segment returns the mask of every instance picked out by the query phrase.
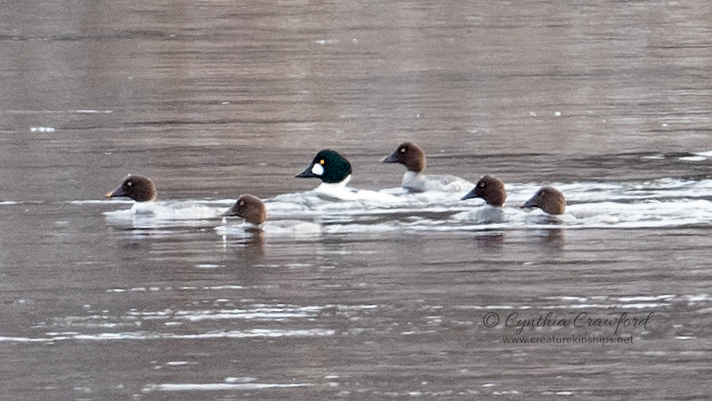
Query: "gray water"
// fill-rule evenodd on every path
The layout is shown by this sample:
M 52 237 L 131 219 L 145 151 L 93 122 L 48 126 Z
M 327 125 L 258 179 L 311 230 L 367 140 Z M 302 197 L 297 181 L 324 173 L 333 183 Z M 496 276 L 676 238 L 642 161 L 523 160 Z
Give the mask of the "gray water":
M 712 392 L 709 379 L 712 362 L 712 276 L 709 259 L 712 240 L 705 207 L 711 200 L 712 12 L 707 1 L 675 2 L 474 2 L 450 1 L 140 2 L 35 1 L 4 4 L 0 22 L 0 314 L 0 398 L 9 400 L 238 399 L 707 399 Z M 265 198 L 310 191 L 318 182 L 294 179 L 323 147 L 346 154 L 354 167 L 353 187 L 367 189 L 397 188 L 404 169 L 378 162 L 406 139 L 420 145 L 428 154 L 428 172 L 460 175 L 475 182 L 482 174 L 494 174 L 516 189 L 548 184 L 571 189 L 570 208 L 586 208 L 608 199 L 607 185 L 640 195 L 612 205 L 629 205 L 637 216 L 629 226 L 546 224 L 533 227 L 452 227 L 447 211 L 426 215 L 438 229 L 348 230 L 316 236 L 222 236 L 214 227 L 240 222 L 209 218 L 169 219 L 146 225 L 112 221 L 106 213 L 133 207 L 128 203 L 102 200 L 128 173 L 148 175 L 156 182 L 161 200 L 198 202 L 223 209 L 242 192 Z M 692 216 L 691 223 L 644 214 L 644 206 L 673 206 Z M 414 219 L 406 214 L 380 216 L 380 226 L 401 228 Z M 620 327 L 602 326 L 604 321 L 623 317 Z M 345 214 L 340 224 L 348 228 L 354 214 Z M 545 343 L 511 343 L 522 338 Z M 648 195 L 650 185 L 665 192 Z

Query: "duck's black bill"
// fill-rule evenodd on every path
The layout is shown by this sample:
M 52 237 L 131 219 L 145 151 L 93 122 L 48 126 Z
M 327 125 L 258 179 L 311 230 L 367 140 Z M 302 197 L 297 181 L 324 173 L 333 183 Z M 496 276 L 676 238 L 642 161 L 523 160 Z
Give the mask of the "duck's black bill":
M 396 151 L 389 156 L 383 159 L 382 160 L 383 163 L 396 163 L 398 162 L 397 159 L 398 154 L 397 151 Z
M 530 199 L 520 206 L 520 208 L 532 208 L 539 207 L 534 199 Z
M 311 165 L 310 167 L 309 167 L 301 173 L 295 176 L 295 178 L 320 178 L 311 171 L 312 167 Z
M 473 198 L 477 198 L 478 196 L 476 193 L 475 189 L 473 189 L 464 196 L 461 200 L 471 199 Z
M 228 217 L 237 216 L 236 204 L 235 204 L 232 206 L 227 210 L 219 215 L 221 217 Z
M 121 186 L 112 192 L 108 192 L 106 195 L 107 198 L 122 197 L 128 197 L 128 196 L 124 191 L 122 187 Z

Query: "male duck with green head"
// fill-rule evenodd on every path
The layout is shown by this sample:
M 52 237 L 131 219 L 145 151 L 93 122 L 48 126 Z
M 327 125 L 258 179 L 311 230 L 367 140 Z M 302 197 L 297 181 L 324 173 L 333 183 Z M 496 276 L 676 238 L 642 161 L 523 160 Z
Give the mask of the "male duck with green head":
M 336 151 L 328 149 L 323 149 L 317 153 L 308 167 L 301 173 L 296 176 L 296 178 L 318 178 L 323 182 L 314 191 L 319 195 L 330 199 L 341 200 L 359 200 L 391 203 L 400 201 L 395 196 L 388 194 L 375 191 L 365 190 L 357 190 L 352 188 L 346 187 L 351 178 L 352 170 L 350 162 L 344 157 Z

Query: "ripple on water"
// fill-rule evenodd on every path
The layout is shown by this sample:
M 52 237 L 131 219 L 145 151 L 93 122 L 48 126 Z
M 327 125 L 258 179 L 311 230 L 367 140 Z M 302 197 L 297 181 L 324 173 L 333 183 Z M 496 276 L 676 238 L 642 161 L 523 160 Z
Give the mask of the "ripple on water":
M 708 225 L 712 218 L 712 180 L 689 180 L 662 178 L 644 182 L 581 182 L 552 184 L 565 193 L 568 205 L 565 214 L 558 216 L 549 216 L 537 209 L 527 210 L 518 207 L 538 189 L 539 183 L 506 183 L 509 198 L 502 209 L 485 206 L 481 200 L 460 201 L 461 194 L 411 194 L 395 189 L 383 190 L 401 200 L 398 204 L 356 201 L 333 201 L 320 198 L 311 191 L 281 195 L 265 200 L 269 220 L 260 228 L 266 236 L 315 236 L 337 234 L 380 233 L 418 231 L 463 231 L 499 229 L 546 228 L 645 228 Z M 220 216 L 232 201 L 227 199 L 216 201 L 167 201 L 151 203 L 135 203 L 129 208 L 105 212 L 107 223 L 132 227 L 157 229 L 178 226 L 214 225 L 217 235 L 250 237 L 255 232 L 238 218 L 225 219 Z M 492 210 L 497 210 L 497 215 L 493 217 Z

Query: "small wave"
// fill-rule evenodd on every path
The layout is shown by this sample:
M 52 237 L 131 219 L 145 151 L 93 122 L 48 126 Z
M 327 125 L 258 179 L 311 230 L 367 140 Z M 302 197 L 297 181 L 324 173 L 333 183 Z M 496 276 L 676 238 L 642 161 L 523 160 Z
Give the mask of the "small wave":
M 436 193 L 413 194 L 396 187 L 380 191 L 399 200 L 397 202 L 362 199 L 335 201 L 315 191 L 282 194 L 264 201 L 269 218 L 262 228 L 264 235 L 283 236 L 361 233 L 384 233 L 402 231 L 446 231 L 539 228 L 641 228 L 709 225 L 712 220 L 712 180 L 688 180 L 669 178 L 638 182 L 595 182 L 551 183 L 565 194 L 568 204 L 565 214 L 558 216 L 549 216 L 537 209 L 529 210 L 519 209 L 520 205 L 535 193 L 542 183 L 507 183 L 508 199 L 503 208 L 494 208 L 477 199 L 461 201 L 462 194 Z M 214 224 L 216 233 L 220 235 L 249 236 L 253 230 L 239 219 L 219 219 L 224 211 L 234 200 L 203 201 L 134 203 L 130 208 L 105 212 L 107 222 L 141 228 L 169 227 L 177 225 Z M 73 201 L 73 203 L 90 203 L 98 201 Z
M 160 384 L 147 386 L 143 390 L 144 392 L 157 391 L 169 392 L 190 391 L 221 391 L 238 390 L 249 391 L 269 389 L 274 389 L 297 388 L 313 386 L 313 384 L 305 383 L 288 383 L 284 384 L 278 383 L 178 383 L 174 384 Z
M 132 208 L 103 212 L 108 222 L 121 225 L 128 225 L 138 228 L 146 228 L 165 227 L 179 225 L 190 225 L 202 221 L 215 219 L 219 218 L 225 209 L 221 207 L 210 206 L 195 202 L 187 201 L 163 201 L 157 202 L 133 203 Z
M 576 296 L 561 296 L 543 297 L 543 304 L 533 305 L 459 305 L 454 309 L 468 310 L 569 310 L 593 309 L 610 310 L 618 309 L 629 310 L 643 310 L 668 308 L 676 304 L 683 304 L 687 305 L 694 304 L 698 307 L 703 307 L 712 302 L 712 298 L 708 294 L 694 295 L 684 295 L 662 294 L 661 295 L 601 296 L 584 297 Z
M 273 220 L 263 223 L 259 228 L 247 223 L 240 223 L 232 225 L 222 225 L 215 228 L 216 233 L 220 235 L 246 237 L 263 234 L 269 237 L 277 237 L 318 236 L 326 231 L 323 225 L 319 223 L 303 220 Z
M 211 339 L 222 338 L 241 339 L 264 338 L 284 338 L 325 337 L 335 335 L 335 330 L 329 329 L 306 329 L 284 330 L 260 329 L 250 330 L 214 331 L 203 333 L 183 334 L 148 332 L 116 332 L 85 334 L 75 332 L 59 333 L 47 333 L 47 337 L 22 337 L 0 336 L 0 342 L 25 343 L 52 343 L 60 341 L 70 341 L 74 340 L 89 341 L 114 341 L 137 340 L 162 340 L 166 339 L 181 340 Z

